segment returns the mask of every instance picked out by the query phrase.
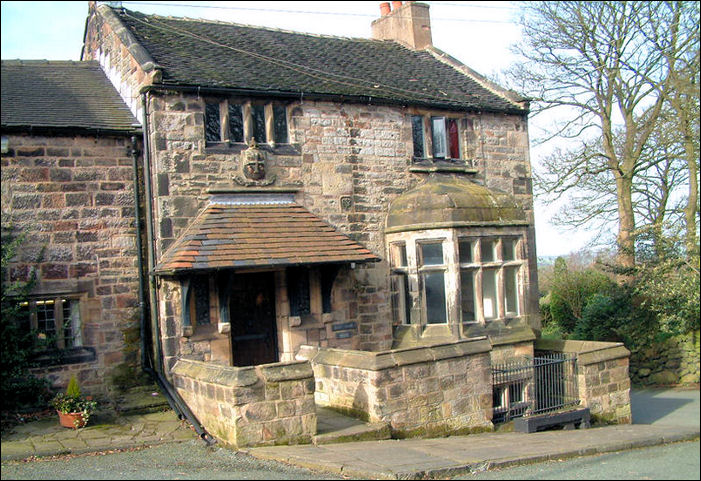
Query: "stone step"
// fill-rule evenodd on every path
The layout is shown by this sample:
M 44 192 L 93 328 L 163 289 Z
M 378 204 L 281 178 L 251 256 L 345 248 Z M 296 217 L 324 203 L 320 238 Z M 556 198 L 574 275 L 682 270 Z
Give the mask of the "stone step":
M 329 408 L 317 406 L 317 433 L 312 439 L 313 444 L 317 445 L 326 444 L 391 439 L 391 434 L 389 424 L 384 422 L 374 423 L 367 423 L 361 420 L 344 415 Z
M 147 386 L 140 386 L 129 390 L 117 396 L 114 402 L 114 409 L 118 414 L 123 415 L 145 414 L 168 410 L 170 407 L 166 398 L 155 384 Z

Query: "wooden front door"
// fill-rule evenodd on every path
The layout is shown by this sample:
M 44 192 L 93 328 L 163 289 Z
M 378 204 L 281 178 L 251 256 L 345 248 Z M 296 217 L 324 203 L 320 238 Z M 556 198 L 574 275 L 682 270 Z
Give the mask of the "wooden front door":
M 229 302 L 230 312 L 232 344 L 232 357 L 234 366 L 249 366 L 269 363 L 278 361 L 275 310 L 275 294 L 274 273 L 270 272 L 260 273 L 235 275 Z

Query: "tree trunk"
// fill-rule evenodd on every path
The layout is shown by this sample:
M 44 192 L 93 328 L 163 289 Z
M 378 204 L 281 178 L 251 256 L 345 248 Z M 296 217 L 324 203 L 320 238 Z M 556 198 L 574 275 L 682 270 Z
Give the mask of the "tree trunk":
M 632 201 L 632 180 L 629 176 L 618 173 L 615 173 L 617 193 L 619 228 L 617 240 L 618 246 L 618 263 L 625 268 L 632 268 L 635 264 L 635 222 Z
M 688 201 L 684 210 L 686 221 L 686 242 L 687 256 L 690 257 L 699 253 L 699 244 L 696 232 L 696 219 L 698 212 L 698 174 L 696 153 L 694 153 L 693 140 L 689 137 L 685 135 L 685 148 L 686 158 L 689 174 L 689 190 Z

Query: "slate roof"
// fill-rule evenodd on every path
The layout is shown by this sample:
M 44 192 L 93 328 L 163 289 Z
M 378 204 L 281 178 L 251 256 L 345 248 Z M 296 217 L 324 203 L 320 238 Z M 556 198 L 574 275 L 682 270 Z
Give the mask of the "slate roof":
M 255 196 L 248 194 L 245 199 L 232 202 L 226 198 L 213 198 L 178 240 L 166 251 L 161 261 L 154 269 L 154 273 L 167 274 L 190 270 L 203 270 L 229 268 L 246 268 L 264 266 L 280 266 L 329 263 L 372 262 L 381 260 L 367 249 L 336 230 L 290 198 L 257 200 Z
M 281 94 L 304 98 L 319 96 L 340 96 L 355 100 L 450 108 L 523 113 L 527 110 L 486 88 L 473 77 L 438 59 L 427 51 L 414 51 L 395 42 L 315 35 L 221 22 L 156 16 L 123 9 L 112 9 L 114 13 L 162 70 L 162 83 L 170 85 L 236 89 L 273 94 Z
M 1 64 L 1 123 L 3 128 L 76 128 L 109 131 L 131 132 L 140 127 L 137 121 L 101 69 L 96 61 L 3 60 Z

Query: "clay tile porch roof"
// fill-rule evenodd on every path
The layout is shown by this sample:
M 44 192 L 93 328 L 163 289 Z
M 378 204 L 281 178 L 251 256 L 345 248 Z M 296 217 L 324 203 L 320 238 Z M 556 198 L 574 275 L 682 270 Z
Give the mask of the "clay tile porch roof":
M 330 263 L 375 262 L 381 260 L 367 249 L 338 231 L 294 201 L 291 194 L 285 195 L 214 195 L 209 203 L 182 235 L 165 253 L 160 263 L 154 268 L 153 273 L 159 275 L 175 274 L 182 271 Z

